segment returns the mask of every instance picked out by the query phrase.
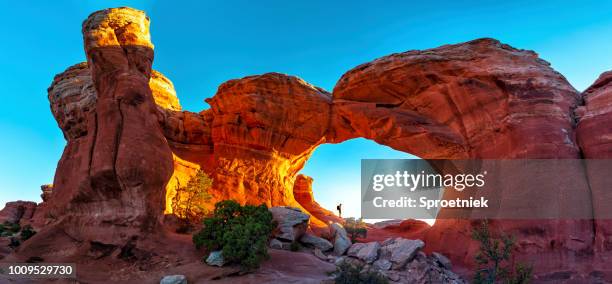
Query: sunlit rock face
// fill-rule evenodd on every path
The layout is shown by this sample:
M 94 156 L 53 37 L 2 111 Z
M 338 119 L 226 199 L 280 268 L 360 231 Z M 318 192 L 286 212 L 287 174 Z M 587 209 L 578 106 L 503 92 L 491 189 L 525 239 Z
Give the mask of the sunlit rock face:
M 48 96 L 51 106 L 51 110 L 67 140 L 75 139 L 87 135 L 87 114 L 91 112 L 95 112 L 97 97 L 90 71 L 86 62 L 82 62 L 70 67 L 63 72 L 55 76 L 54 80 L 48 90 Z M 149 85 L 153 95 L 155 102 L 159 107 L 169 110 L 180 111 L 181 107 L 177 96 L 171 81 L 162 74 L 153 70 Z
M 320 206 L 314 198 L 312 186 L 313 180 L 311 177 L 302 174 L 296 175 L 296 177 L 293 189 L 293 194 L 295 199 L 306 211 L 312 215 L 310 222 L 317 226 L 321 226 L 336 222 L 342 222 L 342 219 L 338 217 L 332 212 Z
M 276 73 L 270 73 L 228 81 L 220 86 L 216 95 L 206 101 L 210 104 L 213 117 L 212 128 L 212 138 L 214 146 L 215 166 L 215 187 L 223 197 L 244 202 L 264 203 L 269 206 L 290 205 L 297 205 L 293 196 L 293 186 L 296 175 L 317 145 L 325 142 L 325 134 L 329 120 L 331 100 L 330 94 L 305 82 L 299 78 Z
M 149 21 L 144 12 L 128 8 L 119 8 L 94 12 L 83 24 L 83 35 L 88 64 L 78 64 L 57 76 L 48 91 L 53 112 L 68 141 L 57 169 L 54 184 L 54 197 L 39 219 L 53 216 L 66 234 L 77 240 L 89 240 L 109 244 L 123 245 L 133 237 L 155 229 L 165 205 L 165 188 L 173 170 L 172 153 L 160 126 L 161 117 L 151 90 L 157 90 L 162 108 L 180 109 L 170 82 L 160 74 L 152 74 L 153 46 L 150 41 L 148 26 Z

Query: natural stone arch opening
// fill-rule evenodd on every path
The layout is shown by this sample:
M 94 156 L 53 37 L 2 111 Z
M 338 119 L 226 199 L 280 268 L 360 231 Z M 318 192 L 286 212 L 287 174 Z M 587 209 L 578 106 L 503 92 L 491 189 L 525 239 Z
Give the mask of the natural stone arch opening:
M 298 173 L 312 178 L 312 191 L 316 201 L 324 208 L 335 212 L 337 203 L 343 203 L 342 213 L 342 217 L 360 217 L 361 213 L 359 209 L 360 199 L 360 189 L 361 159 L 418 159 L 418 157 L 378 144 L 374 141 L 362 138 L 355 138 L 336 144 L 323 144 L 317 147 L 305 164 L 304 168 Z

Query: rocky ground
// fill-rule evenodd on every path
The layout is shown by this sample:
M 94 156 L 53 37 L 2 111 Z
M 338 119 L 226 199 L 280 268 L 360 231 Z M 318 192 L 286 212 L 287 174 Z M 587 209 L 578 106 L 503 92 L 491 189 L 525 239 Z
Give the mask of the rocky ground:
M 21 248 L 8 248 L 8 237 L 0 238 L 0 262 L 43 262 L 48 261 L 77 263 L 77 275 L 78 283 L 157 283 L 163 278 L 168 276 L 167 280 L 185 279 L 188 283 L 209 283 L 213 280 L 217 283 L 333 283 L 334 272 L 339 265 L 346 263 L 360 268 L 365 273 L 380 273 L 392 283 L 436 283 L 442 281 L 446 283 L 465 283 L 458 275 L 452 272 L 451 262 L 443 255 L 436 253 L 428 255 L 422 251 L 425 244 L 419 240 L 411 240 L 399 237 L 388 239 L 382 242 L 352 243 L 342 225 L 333 222 L 329 227 L 329 240 L 319 237 L 309 230 L 309 216 L 297 208 L 285 207 L 274 207 L 269 209 L 278 225 L 274 238 L 270 242 L 270 259 L 264 262 L 258 271 L 242 275 L 239 268 L 225 263 L 220 254 L 213 258 L 214 252 L 207 256 L 195 249 L 189 234 L 176 234 L 169 225 L 162 238 L 151 238 L 140 244 L 140 248 L 113 247 L 100 244 L 76 242 L 68 237 L 61 238 L 55 237 L 59 241 L 50 246 L 37 246 L 36 241 L 47 236 L 41 235 L 23 244 L 29 250 L 48 255 L 52 251 L 55 255 L 52 260 L 38 258 L 36 254 L 23 255 L 19 253 Z M 30 218 L 19 217 L 23 203 L 15 203 L 1 212 L 0 215 L 13 221 L 28 223 Z M 26 280 L 11 280 L 10 283 L 30 283 Z M 300 244 L 295 251 L 291 251 L 293 241 Z M 56 283 L 72 283 L 73 281 L 50 281 Z M 81 255 L 76 258 L 70 255 Z

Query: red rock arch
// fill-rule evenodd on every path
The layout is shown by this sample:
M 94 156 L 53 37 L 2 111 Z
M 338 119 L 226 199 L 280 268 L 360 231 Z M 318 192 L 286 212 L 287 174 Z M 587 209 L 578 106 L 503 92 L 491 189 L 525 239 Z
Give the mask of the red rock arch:
M 576 142 L 574 110 L 581 101 L 580 94 L 559 74 L 533 52 L 516 49 L 492 39 L 484 39 L 422 51 L 412 51 L 390 55 L 356 67 L 342 76 L 331 94 L 296 77 L 272 73 L 232 80 L 221 85 L 213 98 L 206 100 L 212 107 L 199 113 L 181 112 L 172 98 L 154 99 L 171 88 L 147 87 L 153 51 L 141 12 L 123 8 L 96 13 L 96 22 L 121 16 L 128 25 L 120 29 L 84 25 L 84 32 L 90 66 L 80 65 L 58 76 L 48 92 L 54 114 L 69 141 L 56 172 L 54 195 L 47 206 L 68 217 L 63 224 L 74 239 L 109 242 L 119 242 L 152 227 L 162 213 L 163 201 L 158 198 L 176 179 L 187 178 L 195 168 L 201 167 L 215 179 L 214 194 L 218 199 L 235 199 L 245 203 L 265 203 L 270 206 L 287 205 L 303 207 L 324 222 L 328 212 L 319 211 L 304 189 L 304 178 L 296 176 L 315 148 L 322 143 L 338 143 L 358 136 L 427 159 L 491 158 L 502 159 L 533 158 L 579 158 L 581 154 Z M 544 235 L 529 239 L 536 246 L 522 248 L 526 256 L 538 254 L 551 260 L 550 265 L 561 265 L 565 256 L 573 257 L 592 248 L 593 228 L 592 223 L 579 221 L 511 222 L 499 223 L 502 228 L 518 230 L 541 226 Z M 468 245 L 470 224 L 466 221 L 440 221 L 424 235 L 428 249 L 442 250 L 456 260 L 467 261 L 473 248 Z M 118 144 L 122 148 L 122 161 L 136 169 L 121 167 L 118 187 L 112 189 L 122 194 L 109 197 L 103 184 L 92 183 L 96 177 L 85 157 L 98 157 L 103 160 L 113 156 Z M 109 121 L 122 121 L 122 129 L 130 129 L 122 141 L 99 142 L 92 148 L 98 126 L 92 118 L 99 112 Z M 101 112 L 122 103 L 118 98 L 135 96 L 144 101 L 140 108 L 130 108 L 127 119 L 116 112 Z M 127 213 L 137 218 L 137 222 L 128 223 L 113 217 L 113 210 L 124 210 L 137 196 L 142 191 L 142 205 Z M 136 155 L 138 159 L 160 165 L 159 176 L 152 167 L 136 164 L 130 153 L 144 147 L 148 149 L 147 155 Z M 80 88 L 88 80 L 73 80 L 76 73 L 80 76 L 92 76 L 95 87 Z M 115 80 L 120 73 L 107 70 L 121 70 L 133 75 L 134 82 L 122 77 L 120 81 Z M 115 50 L 99 48 L 126 40 L 135 40 L 134 44 L 120 44 Z M 171 153 L 174 158 L 174 174 L 164 182 L 159 178 L 169 176 Z M 154 148 L 142 141 L 144 136 L 156 138 Z M 583 177 L 585 185 L 584 168 L 565 173 Z M 94 231 L 99 223 L 118 230 Z M 86 103 L 94 101 L 96 108 L 81 109 Z M 83 189 L 94 201 L 82 199 Z M 66 97 L 60 93 L 83 90 Z M 48 211 L 36 211 L 40 220 Z M 87 214 L 91 209 L 108 214 Z M 58 88 L 69 80 L 71 88 Z M 591 198 L 587 189 L 580 198 Z M 110 91 L 119 82 L 121 86 L 114 93 Z M 586 146 L 592 145 L 591 140 L 582 139 Z M 107 126 L 108 133 L 116 133 L 115 129 Z M 112 238 L 120 231 L 121 239 Z M 103 170 L 117 170 L 110 166 Z

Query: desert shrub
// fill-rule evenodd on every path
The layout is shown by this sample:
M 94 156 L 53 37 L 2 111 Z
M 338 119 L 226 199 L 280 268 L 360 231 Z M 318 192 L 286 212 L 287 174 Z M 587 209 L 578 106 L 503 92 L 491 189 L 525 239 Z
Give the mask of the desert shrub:
M 293 241 L 290 246 L 290 251 L 296 252 L 300 250 L 301 248 L 301 246 L 298 241 Z
M 357 238 L 366 238 L 367 236 L 367 226 L 365 222 L 364 223 L 362 218 L 358 219 L 352 218 L 346 218 L 344 227 L 348 234 L 352 242 L 355 243 Z
M 200 170 L 198 170 L 194 176 L 183 186 L 177 183 L 176 194 L 172 201 L 172 205 L 173 213 L 177 216 L 181 223 L 177 232 L 182 232 L 184 233 L 190 231 L 194 224 L 199 223 L 204 216 L 208 213 L 206 209 L 205 204 L 210 201 L 211 196 L 208 192 L 214 182 L 207 174 Z
M 21 229 L 20 225 L 16 223 L 13 223 L 6 221 L 2 224 L 0 224 L 0 237 L 4 237 L 11 236 L 19 232 Z
M 370 284 L 384 284 L 389 283 L 385 276 L 375 271 L 367 271 L 362 273 L 363 266 L 355 265 L 345 262 L 343 262 L 336 267 L 336 271 L 331 274 L 335 275 L 334 280 L 335 284 L 355 284 L 359 283 Z
M 27 225 L 23 227 L 20 233 L 21 240 L 23 241 L 27 240 L 36 234 L 36 233 L 30 225 Z
M 204 218 L 203 223 L 203 228 L 193 236 L 193 241 L 197 249 L 204 247 L 209 251 L 222 250 L 223 258 L 227 261 L 233 263 L 238 264 L 246 271 L 258 268 L 260 263 L 264 260 L 268 258 L 267 245 L 270 237 L 275 226 L 272 215 L 265 205 L 256 206 L 248 205 L 242 206 L 234 201 L 227 200 L 216 203 L 212 216 Z
M 480 242 L 480 249 L 475 258 L 478 268 L 475 274 L 473 283 L 496 283 L 500 282 L 512 284 L 524 284 L 529 283 L 532 275 L 532 267 L 524 264 L 519 264 L 515 267 L 510 267 L 507 262 L 511 259 L 512 252 L 515 245 L 515 241 L 514 237 L 506 234 L 500 234 L 499 238 L 494 238 L 489 229 L 488 222 L 485 220 L 477 227 L 472 230 L 472 238 Z
M 11 237 L 10 240 L 9 247 L 14 249 L 18 247 L 19 245 L 20 247 L 21 242 L 15 237 Z

